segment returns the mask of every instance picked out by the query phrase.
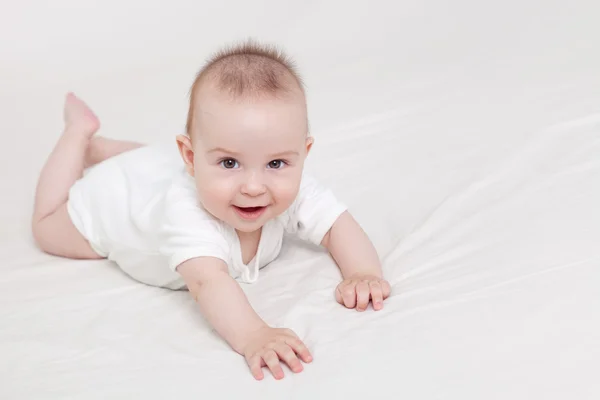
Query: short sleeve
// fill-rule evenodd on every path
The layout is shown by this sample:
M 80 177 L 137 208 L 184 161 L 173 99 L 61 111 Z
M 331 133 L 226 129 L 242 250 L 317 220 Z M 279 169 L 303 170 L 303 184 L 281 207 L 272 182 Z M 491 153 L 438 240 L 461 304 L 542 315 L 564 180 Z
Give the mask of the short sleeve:
M 337 199 L 331 190 L 323 186 L 315 179 L 307 175 L 303 175 L 302 180 L 297 198 L 288 211 L 289 217 L 286 228 L 287 233 L 296 234 L 300 239 L 308 241 L 319 246 L 326 234 L 341 214 L 348 208 Z
M 175 180 L 165 196 L 164 215 L 160 236 L 160 253 L 168 259 L 168 265 L 171 270 L 175 270 L 180 264 L 190 259 L 200 257 L 213 257 L 221 259 L 228 264 L 229 258 L 229 245 L 223 233 L 221 223 L 200 206 L 198 201 L 195 187 L 192 179 L 188 176 L 179 176 Z

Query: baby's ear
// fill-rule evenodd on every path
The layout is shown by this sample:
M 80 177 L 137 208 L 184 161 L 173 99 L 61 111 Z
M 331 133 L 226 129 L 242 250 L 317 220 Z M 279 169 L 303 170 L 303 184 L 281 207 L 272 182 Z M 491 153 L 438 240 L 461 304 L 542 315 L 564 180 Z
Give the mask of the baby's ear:
M 189 137 L 185 135 L 178 135 L 176 138 L 177 143 L 180 154 L 185 164 L 187 172 L 193 177 L 194 175 L 194 153 L 191 141 Z
M 306 139 L 306 152 L 307 156 L 310 151 L 314 142 L 314 138 L 309 136 Z

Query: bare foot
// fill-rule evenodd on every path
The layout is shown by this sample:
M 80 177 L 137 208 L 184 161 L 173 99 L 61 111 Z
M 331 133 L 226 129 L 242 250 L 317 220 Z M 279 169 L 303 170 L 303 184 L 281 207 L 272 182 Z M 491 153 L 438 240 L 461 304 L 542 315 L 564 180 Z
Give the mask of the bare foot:
M 66 95 L 64 110 L 65 133 L 67 132 L 80 135 L 84 135 L 88 138 L 90 138 L 98 131 L 100 124 L 98 117 L 93 112 L 83 101 L 70 92 Z

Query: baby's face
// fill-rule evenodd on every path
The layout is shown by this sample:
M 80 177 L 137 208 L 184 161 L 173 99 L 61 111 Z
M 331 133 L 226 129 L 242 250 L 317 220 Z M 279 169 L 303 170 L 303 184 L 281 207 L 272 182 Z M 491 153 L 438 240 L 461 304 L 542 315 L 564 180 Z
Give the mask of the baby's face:
M 312 142 L 307 136 L 307 120 L 305 103 L 303 95 L 289 96 L 284 99 L 248 99 L 233 101 L 214 91 L 198 96 L 194 117 L 194 174 L 200 201 L 208 212 L 241 232 L 252 232 L 258 230 L 269 220 L 281 214 L 292 204 L 298 193 L 305 159 Z

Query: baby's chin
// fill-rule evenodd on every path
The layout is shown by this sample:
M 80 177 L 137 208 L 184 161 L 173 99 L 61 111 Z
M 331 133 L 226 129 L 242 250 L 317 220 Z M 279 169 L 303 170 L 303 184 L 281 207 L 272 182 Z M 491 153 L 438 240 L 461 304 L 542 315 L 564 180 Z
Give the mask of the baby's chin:
M 261 229 L 262 229 L 264 225 L 269 221 L 267 219 L 266 221 L 262 221 L 254 223 L 240 223 L 236 221 L 233 223 L 229 223 L 229 225 L 233 227 L 236 231 L 243 233 L 248 233 L 248 234 L 256 232 Z

